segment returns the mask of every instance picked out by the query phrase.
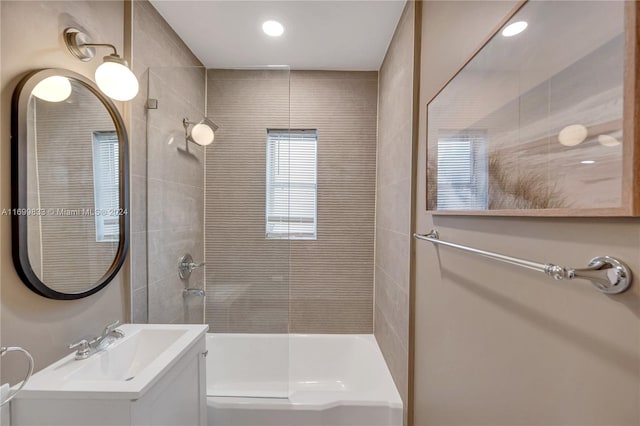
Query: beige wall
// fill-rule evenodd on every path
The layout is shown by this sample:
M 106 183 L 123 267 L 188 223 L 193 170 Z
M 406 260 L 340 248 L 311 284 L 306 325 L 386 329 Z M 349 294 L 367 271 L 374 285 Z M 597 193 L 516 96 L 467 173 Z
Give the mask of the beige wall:
M 555 282 L 539 274 L 418 241 L 415 245 L 415 425 L 635 425 L 640 423 L 640 325 L 639 284 L 623 295 L 608 297 L 599 293 L 586 281 Z M 521 257 L 582 267 L 595 255 L 612 255 L 625 260 L 634 271 L 640 271 L 640 221 L 636 219 L 585 219 L 458 217 L 434 216 L 425 213 L 426 103 L 465 61 L 514 6 L 515 2 L 450 2 L 428 1 L 423 5 L 419 152 L 416 208 L 417 232 L 426 232 L 434 226 L 440 231 L 441 238 Z
M 409 310 L 409 293 L 411 226 L 411 197 L 412 155 L 414 120 L 413 92 L 414 88 L 414 35 L 415 3 L 409 0 L 401 17 L 379 73 L 377 166 L 376 229 L 375 265 L 375 302 L 374 329 L 376 338 L 406 407 L 408 398 Z
M 182 291 L 185 287 L 204 288 L 204 274 L 202 269 L 195 271 L 187 283 L 177 277 L 177 261 L 183 254 L 190 253 L 197 262 L 204 258 L 203 218 L 204 204 L 204 149 L 193 144 L 189 146 L 190 154 L 183 151 L 185 147 L 182 119 L 186 117 L 195 120 L 204 117 L 205 95 L 205 70 L 199 61 L 147 0 L 133 1 L 132 16 L 132 69 L 140 81 L 141 91 L 132 104 L 131 182 L 132 198 L 132 242 L 131 249 L 132 315 L 133 321 L 142 323 L 203 322 L 203 299 L 194 297 L 183 298 Z M 146 110 L 145 104 L 148 97 L 158 99 L 158 109 Z
M 91 78 L 100 61 L 82 62 L 71 56 L 67 50 L 62 39 L 62 32 L 65 27 L 73 25 L 84 27 L 94 39 L 113 43 L 121 51 L 123 47 L 124 21 L 123 3 L 114 1 L 70 2 L 25 2 L 2 1 L 1 49 L 2 61 L 1 77 L 2 89 L 0 188 L 0 206 L 7 209 L 11 207 L 10 150 L 10 102 L 15 85 L 26 72 L 38 68 L 57 67 L 70 69 Z M 2 345 L 20 345 L 31 351 L 35 357 L 36 368 L 40 369 L 68 352 L 67 345 L 83 336 L 98 334 L 104 325 L 116 319 L 126 320 L 127 281 L 123 270 L 107 288 L 89 298 L 73 301 L 60 301 L 47 299 L 32 292 L 21 282 L 12 265 L 10 216 L 1 216 L 0 227 L 3 237 L 0 241 L 0 258 L 3 262 L 0 277 L 0 296 Z M 23 375 L 23 363 L 12 357 L 4 357 L 2 372 L 2 381 L 15 381 Z
M 362 333 L 372 332 L 374 223 L 377 72 L 352 72 L 254 71 L 208 70 L 208 115 L 220 128 L 215 142 L 207 151 L 206 204 L 207 289 L 207 319 L 213 331 L 242 332 Z M 298 129 L 318 129 L 318 239 L 314 241 L 265 241 L 265 188 L 266 128 L 289 128 Z

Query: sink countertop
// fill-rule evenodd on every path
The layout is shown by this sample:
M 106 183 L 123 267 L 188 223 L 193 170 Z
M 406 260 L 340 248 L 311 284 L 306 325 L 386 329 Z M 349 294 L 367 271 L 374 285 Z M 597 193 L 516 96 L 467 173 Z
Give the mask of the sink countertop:
M 39 398 L 56 399 L 60 398 L 89 399 L 121 399 L 134 400 L 139 398 L 206 334 L 209 325 L 157 324 L 125 324 L 118 327 L 126 335 L 107 348 L 84 360 L 75 360 L 75 351 L 35 374 L 15 399 L 35 399 Z

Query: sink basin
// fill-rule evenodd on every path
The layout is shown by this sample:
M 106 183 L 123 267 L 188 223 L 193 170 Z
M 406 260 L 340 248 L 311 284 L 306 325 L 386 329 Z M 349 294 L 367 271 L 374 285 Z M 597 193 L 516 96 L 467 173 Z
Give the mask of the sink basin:
M 20 394 L 21 398 L 100 398 L 137 399 L 151 386 L 186 352 L 206 333 L 208 325 L 125 324 L 118 328 L 126 335 L 121 339 L 117 340 L 104 350 L 84 360 L 75 360 L 73 353 L 56 362 L 34 375 Z
M 69 376 L 69 380 L 100 381 L 129 381 L 133 379 L 177 340 L 187 332 L 187 330 L 166 330 L 142 329 L 127 339 L 125 333 L 125 339 L 121 342 L 117 341 L 105 351 L 94 355 L 94 359 L 90 359 L 79 369 Z

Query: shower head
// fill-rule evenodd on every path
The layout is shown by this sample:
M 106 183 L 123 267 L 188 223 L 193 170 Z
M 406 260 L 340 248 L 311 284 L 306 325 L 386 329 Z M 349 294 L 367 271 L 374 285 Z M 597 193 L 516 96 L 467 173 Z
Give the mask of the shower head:
M 211 144 L 215 138 L 215 132 L 219 127 L 208 118 L 204 117 L 199 121 L 195 122 L 191 121 L 187 118 L 183 118 L 183 124 L 185 131 L 185 138 L 187 142 L 193 142 L 199 145 L 204 146 Z

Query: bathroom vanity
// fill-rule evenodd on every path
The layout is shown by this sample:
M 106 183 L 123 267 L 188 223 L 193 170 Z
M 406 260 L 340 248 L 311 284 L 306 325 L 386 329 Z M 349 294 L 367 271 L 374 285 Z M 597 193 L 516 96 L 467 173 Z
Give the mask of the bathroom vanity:
M 127 324 L 120 327 L 125 336 L 105 350 L 83 360 L 75 360 L 75 354 L 71 354 L 35 374 L 28 384 L 12 403 L 11 416 L 13 426 L 31 425 L 64 426 L 166 425 L 171 424 L 206 426 L 206 356 L 205 337 L 208 325 L 179 325 Z

